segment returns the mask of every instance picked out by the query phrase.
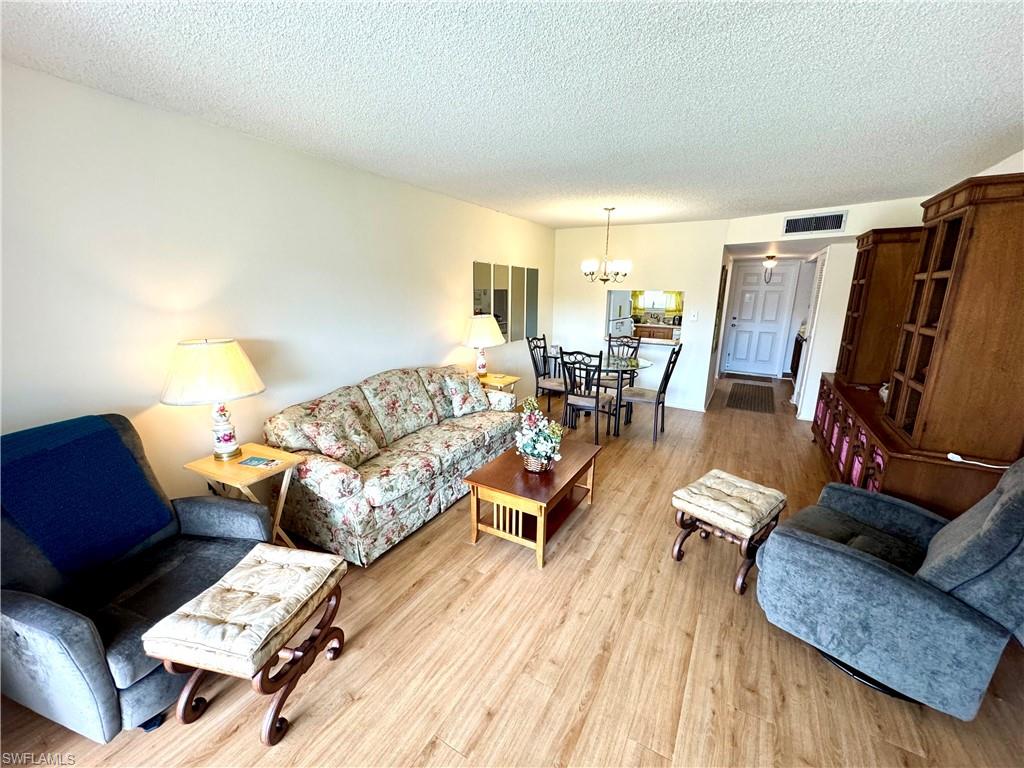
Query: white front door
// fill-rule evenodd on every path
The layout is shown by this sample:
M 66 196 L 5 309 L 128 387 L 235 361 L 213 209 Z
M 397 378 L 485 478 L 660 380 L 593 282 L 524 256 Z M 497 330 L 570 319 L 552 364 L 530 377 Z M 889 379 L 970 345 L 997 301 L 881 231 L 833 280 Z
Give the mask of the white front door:
M 751 263 L 735 262 L 732 285 L 726 316 L 725 352 L 723 371 L 780 377 L 783 369 L 783 356 L 787 347 L 788 336 L 798 272 L 798 262 L 781 263 L 773 270 L 770 284 L 764 282 L 764 270 L 759 260 Z

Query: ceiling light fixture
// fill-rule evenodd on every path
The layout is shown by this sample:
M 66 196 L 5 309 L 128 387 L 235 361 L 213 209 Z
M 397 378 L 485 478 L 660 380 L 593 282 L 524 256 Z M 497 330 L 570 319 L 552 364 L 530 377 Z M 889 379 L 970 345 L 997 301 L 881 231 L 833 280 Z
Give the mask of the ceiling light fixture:
M 606 226 L 606 245 L 603 260 L 591 259 L 586 260 L 581 263 L 582 274 L 591 282 L 599 281 L 603 283 L 613 282 L 620 283 L 627 277 L 632 268 L 631 262 L 627 260 L 609 260 L 610 218 L 614 207 L 604 207 L 607 215 Z
M 773 254 L 765 257 L 762 262 L 762 266 L 764 270 L 764 280 L 765 284 L 770 284 L 772 279 L 774 269 L 777 264 L 777 256 Z

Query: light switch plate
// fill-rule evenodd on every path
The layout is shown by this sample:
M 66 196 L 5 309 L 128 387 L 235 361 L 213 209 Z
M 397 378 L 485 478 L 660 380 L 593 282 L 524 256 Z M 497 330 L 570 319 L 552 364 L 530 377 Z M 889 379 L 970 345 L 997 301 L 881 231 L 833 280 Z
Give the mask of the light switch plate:
M 689 313 L 689 318 L 690 322 L 694 323 L 699 322 L 699 311 L 694 310 Z

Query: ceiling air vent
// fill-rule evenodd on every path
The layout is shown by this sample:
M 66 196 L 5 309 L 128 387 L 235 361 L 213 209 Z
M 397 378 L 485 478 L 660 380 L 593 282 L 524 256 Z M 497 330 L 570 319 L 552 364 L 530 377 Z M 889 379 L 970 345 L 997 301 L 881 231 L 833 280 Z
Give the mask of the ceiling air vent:
M 821 213 L 795 217 L 786 217 L 783 234 L 828 233 L 843 232 L 848 211 Z

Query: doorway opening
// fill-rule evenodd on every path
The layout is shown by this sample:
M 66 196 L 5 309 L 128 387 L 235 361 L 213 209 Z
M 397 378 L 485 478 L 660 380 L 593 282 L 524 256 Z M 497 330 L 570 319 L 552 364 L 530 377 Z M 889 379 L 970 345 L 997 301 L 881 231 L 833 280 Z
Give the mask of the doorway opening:
M 760 260 L 735 260 L 732 272 L 731 289 L 726 303 L 724 345 L 721 369 L 723 373 L 753 375 L 780 379 L 788 361 L 784 358 L 789 345 L 793 309 L 800 269 L 799 260 L 780 260 L 772 270 L 764 269 Z

